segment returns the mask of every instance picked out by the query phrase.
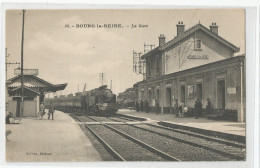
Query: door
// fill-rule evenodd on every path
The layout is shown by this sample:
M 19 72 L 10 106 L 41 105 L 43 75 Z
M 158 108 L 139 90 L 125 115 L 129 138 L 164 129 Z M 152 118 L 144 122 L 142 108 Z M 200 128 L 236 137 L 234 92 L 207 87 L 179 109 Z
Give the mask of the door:
M 157 89 L 157 98 L 155 98 L 159 101 L 157 102 L 161 102 L 159 100 L 160 96 L 159 89 Z
M 38 110 L 37 112 L 37 106 L 39 106 L 39 103 L 38 105 L 36 100 L 24 100 L 24 110 L 23 117 L 36 117 L 37 115 Z
M 201 100 L 202 100 L 203 96 L 202 98 L 202 83 L 198 83 L 196 84 L 197 98 Z
M 167 107 L 171 107 L 172 106 L 171 103 L 171 88 L 166 88 L 166 105 Z
M 217 81 L 217 108 L 220 109 L 225 109 L 225 80 L 221 80 Z
M 151 106 L 152 102 L 152 90 L 149 90 L 148 92 L 148 96 L 149 106 Z
M 181 100 L 178 101 L 181 102 L 181 101 L 185 102 L 186 98 L 185 100 L 186 97 L 184 96 L 186 95 L 185 90 L 185 86 L 183 86 L 185 85 L 181 86 Z

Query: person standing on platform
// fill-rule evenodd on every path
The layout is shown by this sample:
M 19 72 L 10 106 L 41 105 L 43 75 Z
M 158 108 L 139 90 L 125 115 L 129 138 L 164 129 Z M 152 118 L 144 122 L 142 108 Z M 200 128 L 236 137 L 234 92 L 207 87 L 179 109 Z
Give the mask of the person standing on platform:
M 183 111 L 184 105 L 184 101 L 181 101 L 179 108 L 179 117 L 182 118 L 183 116 Z
M 156 111 L 155 110 L 155 102 L 156 104 L 155 99 L 153 96 L 152 101 L 152 112 Z
M 206 112 L 208 114 L 212 113 L 211 112 L 211 108 L 212 108 L 210 99 L 208 97 L 207 99 Z
M 44 106 L 43 101 L 40 106 L 40 119 L 42 119 L 44 114 Z
M 140 111 L 143 111 L 143 101 L 141 99 L 140 104 Z
M 136 103 L 136 111 L 139 112 L 139 102 L 138 101 L 134 102 Z
M 52 116 L 52 120 L 54 120 L 54 112 L 55 108 L 53 104 L 52 103 L 51 101 L 48 115 L 48 119 L 50 119 L 50 114 Z
M 203 116 L 202 115 L 202 104 L 200 99 L 198 99 L 198 109 L 199 117 Z
M 198 119 L 198 100 L 196 100 L 195 103 L 194 108 L 195 114 L 195 118 Z
M 159 106 L 159 102 L 156 98 L 155 103 L 155 109 L 156 107 L 155 111 L 156 109 L 156 114 L 159 114 L 159 110 L 160 110 Z
M 146 113 L 149 113 L 149 104 L 147 99 L 145 102 L 145 107 Z
M 177 118 L 178 116 L 178 107 L 179 109 L 178 104 L 178 99 L 175 100 L 174 109 L 174 113 L 176 116 Z

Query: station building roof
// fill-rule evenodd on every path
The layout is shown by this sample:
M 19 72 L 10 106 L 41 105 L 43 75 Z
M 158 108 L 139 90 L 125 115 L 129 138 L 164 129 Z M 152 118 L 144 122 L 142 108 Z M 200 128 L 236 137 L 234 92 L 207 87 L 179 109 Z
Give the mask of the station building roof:
M 140 58 L 145 59 L 155 54 L 164 50 L 177 44 L 184 39 L 189 36 L 198 31 L 201 31 L 207 34 L 221 43 L 235 52 L 239 52 L 240 50 L 241 49 L 237 47 L 226 40 L 217 34 L 211 31 L 207 28 L 201 24 L 199 23 L 198 23 L 173 39 L 161 46 L 159 46 L 150 51 L 142 56 L 142 57 Z

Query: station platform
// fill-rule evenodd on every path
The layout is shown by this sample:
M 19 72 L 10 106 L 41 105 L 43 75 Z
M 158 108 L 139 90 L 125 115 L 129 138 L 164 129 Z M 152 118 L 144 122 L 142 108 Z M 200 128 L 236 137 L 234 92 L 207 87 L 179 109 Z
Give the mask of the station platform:
M 9 141 L 6 141 L 6 161 L 9 162 L 66 162 L 77 161 L 75 162 L 84 161 L 102 161 L 100 155 L 92 145 L 88 138 L 81 129 L 76 123 L 69 115 L 62 112 L 56 110 L 54 114 L 54 120 L 48 120 L 46 113 L 42 120 L 37 119 L 33 118 L 23 118 L 20 124 L 6 124 L 6 130 L 11 130 L 12 132 L 8 137 Z
M 146 118 L 149 120 L 161 121 L 161 122 L 173 124 L 180 126 L 184 126 L 188 127 L 197 128 L 202 130 L 206 130 L 218 132 L 235 135 L 241 136 L 245 136 L 246 134 L 246 125 L 245 123 L 231 122 L 229 121 L 211 120 L 204 117 L 197 119 L 193 117 L 187 117 L 179 118 L 172 114 L 161 114 L 141 112 L 136 112 L 136 110 L 124 109 L 119 109 L 118 114 L 129 115 L 135 116 L 138 117 Z

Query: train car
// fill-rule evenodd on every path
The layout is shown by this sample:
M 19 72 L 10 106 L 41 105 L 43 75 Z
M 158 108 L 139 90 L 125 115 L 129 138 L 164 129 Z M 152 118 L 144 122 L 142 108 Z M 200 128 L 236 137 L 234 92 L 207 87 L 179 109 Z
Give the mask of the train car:
M 81 98 L 82 101 L 81 102 L 82 111 L 89 114 L 96 115 L 112 115 L 116 113 L 118 109 L 117 107 L 116 100 L 116 95 L 112 93 L 112 91 L 108 89 L 107 90 L 107 85 L 104 85 L 100 87 L 86 92 L 85 93 Z
M 50 105 L 50 102 L 52 102 L 53 98 L 46 98 L 44 99 L 45 109 L 49 109 Z
M 75 96 L 72 95 L 74 94 L 69 94 L 67 97 L 63 96 L 53 98 L 49 99 L 45 99 L 45 104 L 48 109 L 49 106 L 51 101 L 55 107 L 55 109 L 66 112 L 81 112 L 94 115 L 111 115 L 116 113 L 118 109 L 116 103 L 116 95 L 112 93 L 112 91 L 108 89 L 106 85 L 105 85 L 98 88 L 83 93 L 79 92 L 75 94 Z
M 134 109 L 135 107 L 135 102 L 137 98 L 137 95 L 134 89 L 135 88 L 129 88 L 127 89 L 123 92 L 118 94 L 117 98 L 117 102 L 120 108 L 125 108 Z

